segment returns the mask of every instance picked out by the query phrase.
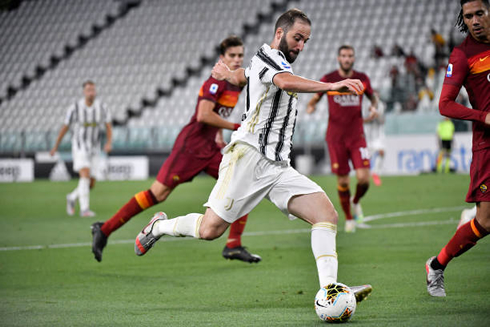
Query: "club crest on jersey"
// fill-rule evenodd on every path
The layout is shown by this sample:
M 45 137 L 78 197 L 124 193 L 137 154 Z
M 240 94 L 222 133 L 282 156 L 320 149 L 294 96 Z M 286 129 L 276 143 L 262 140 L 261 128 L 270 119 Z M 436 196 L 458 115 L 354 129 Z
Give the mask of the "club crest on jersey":
M 449 64 L 447 68 L 446 78 L 447 77 L 452 77 L 453 71 L 453 65 L 451 64 Z
M 482 183 L 479 187 L 481 192 L 484 194 L 488 189 L 487 185 L 483 184 Z
M 214 83 L 212 84 L 211 85 L 209 91 L 212 94 L 216 94 L 218 90 L 218 85 Z
M 283 60 L 281 63 L 284 68 L 286 69 L 290 69 L 292 67 L 285 62 Z

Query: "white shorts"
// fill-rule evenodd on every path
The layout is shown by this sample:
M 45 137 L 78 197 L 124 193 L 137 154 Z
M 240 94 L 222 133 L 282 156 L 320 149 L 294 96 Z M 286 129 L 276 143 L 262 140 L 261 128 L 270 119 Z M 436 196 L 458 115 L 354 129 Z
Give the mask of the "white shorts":
M 82 150 L 78 150 L 74 149 L 72 152 L 73 160 L 73 170 L 77 172 L 84 168 L 89 168 L 91 177 L 96 177 L 99 169 L 99 160 L 100 154 L 98 153 L 92 154 Z
M 324 193 L 321 187 L 288 165 L 275 162 L 267 159 L 253 147 L 247 144 L 238 143 L 228 149 L 224 155 L 220 165 L 219 177 L 213 189 L 205 206 L 209 207 L 225 221 L 232 223 L 249 212 L 260 203 L 261 199 L 266 198 L 276 205 L 283 213 L 292 219 L 297 218 L 288 212 L 288 203 L 293 196 L 320 192 Z
M 373 141 L 368 142 L 368 147 L 371 153 L 377 152 L 377 151 L 386 149 L 385 148 L 385 139 L 383 138 L 379 138 L 375 139 L 371 140 Z

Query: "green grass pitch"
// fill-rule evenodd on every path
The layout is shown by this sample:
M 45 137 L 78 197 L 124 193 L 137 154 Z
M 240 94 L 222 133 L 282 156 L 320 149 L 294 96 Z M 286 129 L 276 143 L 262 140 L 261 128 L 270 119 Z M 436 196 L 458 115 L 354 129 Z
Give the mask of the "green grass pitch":
M 269 202 L 263 201 L 250 215 L 242 243 L 263 258 L 263 262 L 254 265 L 225 260 L 220 256 L 226 237 L 210 242 L 181 238 L 163 238 L 145 257 L 136 257 L 132 241 L 154 212 L 161 210 L 166 211 L 170 217 L 190 212 L 203 212 L 202 206 L 215 182 L 211 178 L 197 177 L 193 182 L 180 186 L 167 201 L 137 216 L 111 236 L 101 264 L 94 260 L 90 248 L 91 237 L 89 225 L 97 220 L 106 220 L 135 193 L 148 188 L 152 181 L 130 182 L 100 182 L 91 193 L 91 207 L 98 215 L 95 219 L 66 216 L 64 196 L 76 186 L 77 180 L 64 183 L 41 181 L 25 184 L 0 184 L 0 326 L 322 326 L 313 309 L 314 296 L 319 288 L 314 260 L 310 246 L 309 224 L 299 221 L 290 221 Z M 370 229 L 358 229 L 355 234 L 345 234 L 343 230 L 344 220 L 338 201 L 334 177 L 313 177 L 327 192 L 340 214 L 337 248 L 339 260 L 339 281 L 349 285 L 369 283 L 375 287 L 372 295 L 359 305 L 350 324 L 360 326 L 488 326 L 490 319 L 490 238 L 483 239 L 470 251 L 451 262 L 445 273 L 447 298 L 431 298 L 426 292 L 424 264 L 427 258 L 438 253 L 455 231 L 462 207 L 471 207 L 463 202 L 470 177 L 462 175 L 424 175 L 401 177 L 384 177 L 382 187 L 372 186 L 363 200 L 364 214 L 375 219 L 368 222 Z

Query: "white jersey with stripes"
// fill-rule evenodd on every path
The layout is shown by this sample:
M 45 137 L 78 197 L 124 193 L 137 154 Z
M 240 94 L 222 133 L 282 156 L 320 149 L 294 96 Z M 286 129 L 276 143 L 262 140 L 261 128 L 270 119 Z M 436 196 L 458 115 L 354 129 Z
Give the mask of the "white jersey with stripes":
M 256 148 L 262 155 L 271 160 L 289 165 L 292 146 L 292 139 L 297 117 L 297 106 L 298 98 L 297 93 L 283 91 L 273 83 L 274 75 L 281 73 L 293 73 L 291 66 L 282 52 L 276 49 L 272 49 L 265 43 L 252 58 L 250 64 L 245 70 L 245 76 L 248 82 L 246 88 L 246 105 L 240 128 L 232 134 L 231 145 L 237 142 L 246 143 Z
M 72 130 L 72 151 L 85 151 L 88 153 L 95 153 L 99 151 L 101 146 L 101 142 L 102 130 L 105 129 L 105 123 L 111 123 L 111 115 L 109 110 L 105 104 L 96 99 L 89 108 L 86 104 L 85 99 L 82 98 L 74 103 L 68 108 L 64 123 L 66 125 L 70 126 Z

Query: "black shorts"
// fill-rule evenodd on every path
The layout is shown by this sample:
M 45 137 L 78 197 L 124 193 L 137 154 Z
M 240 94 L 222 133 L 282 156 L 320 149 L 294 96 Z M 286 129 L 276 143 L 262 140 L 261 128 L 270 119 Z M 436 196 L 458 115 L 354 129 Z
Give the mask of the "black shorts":
M 442 140 L 442 149 L 444 149 L 448 151 L 451 151 L 452 145 L 452 140 Z

